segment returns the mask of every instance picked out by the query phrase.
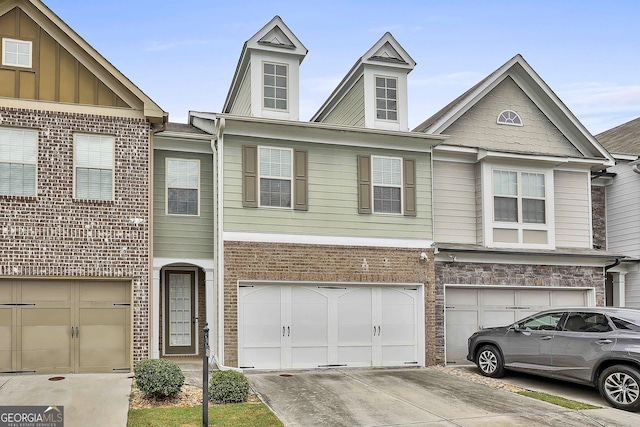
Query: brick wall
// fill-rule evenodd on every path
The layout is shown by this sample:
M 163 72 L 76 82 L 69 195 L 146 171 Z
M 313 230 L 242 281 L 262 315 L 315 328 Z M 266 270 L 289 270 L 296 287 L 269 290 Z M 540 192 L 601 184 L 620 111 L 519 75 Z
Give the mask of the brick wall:
M 531 265 L 449 262 L 437 262 L 435 266 L 435 277 L 436 281 L 435 294 L 435 307 L 436 359 L 437 363 L 444 363 L 445 333 L 444 304 L 444 286 L 454 284 L 503 286 L 562 287 L 594 287 L 596 294 L 596 303 L 599 307 L 604 305 L 604 274 L 603 267 L 572 266 Z
M 606 195 L 604 186 L 591 186 L 592 206 L 592 216 L 593 238 L 593 243 L 600 246 L 602 249 L 606 249 Z
M 244 242 L 233 242 L 227 241 L 224 245 L 224 365 L 237 366 L 238 361 L 237 304 L 237 292 L 238 280 L 258 280 L 340 282 L 423 283 L 425 287 L 425 338 L 426 364 L 435 364 L 435 317 L 433 308 L 435 300 L 434 287 L 433 256 L 432 250 L 418 249 L 312 245 Z M 420 261 L 419 256 L 423 251 L 429 254 L 429 261 Z
M 143 119 L 119 118 L 83 114 L 0 108 L 0 126 L 23 127 L 39 130 L 37 182 L 37 193 L 36 197 L 0 196 L 0 276 L 8 277 L 129 278 L 133 284 L 133 361 L 148 357 L 149 277 L 149 124 Z M 115 137 L 114 201 L 74 200 L 73 195 L 73 132 L 109 134 Z M 140 218 L 145 221 L 135 226 L 131 218 Z

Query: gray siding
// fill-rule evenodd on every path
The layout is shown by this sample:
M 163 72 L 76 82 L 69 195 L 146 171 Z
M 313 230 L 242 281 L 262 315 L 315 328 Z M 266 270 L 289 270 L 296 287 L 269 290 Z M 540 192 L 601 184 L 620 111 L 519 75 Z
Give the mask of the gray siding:
M 476 181 L 475 179 L 476 199 L 476 223 L 477 239 L 476 244 L 483 245 L 484 243 L 484 234 L 483 205 L 482 175 L 482 164 L 478 162 L 475 166 L 475 173 Z
M 608 170 L 617 174 L 612 184 L 606 188 L 607 224 L 607 250 L 619 252 L 632 257 L 640 257 L 640 175 L 633 172 L 627 162 L 622 162 Z
M 576 155 L 581 156 L 579 152 L 547 118 L 509 76 L 442 133 L 451 136 L 446 143 L 454 145 L 460 145 L 498 150 L 502 150 L 561 155 Z M 523 120 L 524 126 L 498 125 L 496 121 L 499 114 L 508 109 L 516 111 Z
M 236 98 L 234 103 L 231 109 L 230 113 L 243 116 L 251 116 L 251 79 L 246 77 L 250 74 L 246 73 L 244 77 Z
M 592 246 L 590 217 L 589 213 L 591 209 L 590 202 L 590 174 L 586 172 L 556 171 L 554 173 L 556 247 L 590 248 Z
M 272 141 L 269 145 L 304 149 L 308 151 L 308 198 L 309 210 L 305 212 L 274 208 L 242 208 L 242 193 L 241 148 L 243 144 L 260 144 L 258 140 L 226 137 L 224 155 L 224 228 L 226 232 L 245 232 L 364 237 L 432 239 L 432 221 L 430 156 L 426 154 L 405 156 L 416 159 L 417 189 L 417 217 L 409 217 L 400 215 L 358 214 L 357 179 L 357 154 L 371 154 L 401 156 L 398 152 L 382 150 L 365 150 L 347 147 L 298 144 Z
M 154 150 L 154 195 L 153 206 L 154 218 L 153 231 L 154 257 L 171 258 L 213 259 L 213 197 L 214 191 L 213 180 L 212 155 L 203 154 Z M 173 158 L 200 159 L 200 216 L 184 216 L 166 215 L 166 194 L 165 161 L 166 157 Z
M 433 165 L 434 175 L 434 214 L 435 242 L 474 244 L 477 240 L 476 219 L 477 212 L 476 203 L 476 169 L 475 164 L 443 161 L 434 161 Z
M 632 273 L 628 273 L 625 278 L 625 307 L 640 308 L 640 273 L 634 272 Z
M 337 124 L 364 127 L 365 123 L 364 89 L 364 79 L 362 76 L 336 106 L 327 116 L 322 122 Z

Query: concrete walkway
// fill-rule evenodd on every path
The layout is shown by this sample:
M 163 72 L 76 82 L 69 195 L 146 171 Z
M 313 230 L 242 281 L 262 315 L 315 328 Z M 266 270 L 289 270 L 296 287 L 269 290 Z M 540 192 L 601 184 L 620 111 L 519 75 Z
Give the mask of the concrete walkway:
M 519 395 L 514 393 L 465 380 L 449 373 L 427 368 L 416 369 L 381 369 L 290 372 L 283 376 L 279 373 L 262 373 L 248 374 L 249 381 L 254 389 L 287 427 L 338 426 L 504 426 L 556 426 L 560 425 L 581 427 L 624 426 L 640 426 L 640 415 L 609 408 L 579 411 L 571 410 Z
M 132 373 L 125 374 L 76 374 L 54 375 L 26 375 L 0 376 L 0 405 L 5 406 L 11 405 L 26 406 L 64 406 L 64 427 L 84 427 L 88 426 L 107 427 L 126 426 L 129 406 L 129 398 L 131 391 Z M 65 379 L 55 381 L 49 380 L 56 377 Z

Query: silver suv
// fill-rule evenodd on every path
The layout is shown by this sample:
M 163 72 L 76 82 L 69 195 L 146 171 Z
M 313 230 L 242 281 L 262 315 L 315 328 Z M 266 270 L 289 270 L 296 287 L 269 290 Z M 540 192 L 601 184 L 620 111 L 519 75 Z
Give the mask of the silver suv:
M 468 359 L 476 364 L 483 375 L 490 377 L 502 377 L 506 369 L 525 372 L 597 387 L 601 394 L 613 407 L 630 411 L 640 411 L 640 310 L 605 307 L 591 308 L 552 309 L 533 315 L 508 326 L 483 329 L 473 334 L 468 340 Z

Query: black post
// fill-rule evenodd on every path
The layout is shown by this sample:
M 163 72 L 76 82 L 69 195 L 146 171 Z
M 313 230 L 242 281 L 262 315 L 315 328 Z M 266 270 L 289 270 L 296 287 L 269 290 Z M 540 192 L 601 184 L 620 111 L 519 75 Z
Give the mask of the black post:
M 208 370 L 209 366 L 208 360 L 210 352 L 209 347 L 209 332 L 208 323 L 205 323 L 203 331 L 203 394 L 202 403 L 203 407 L 202 412 L 202 427 L 208 427 L 208 378 L 209 374 Z

